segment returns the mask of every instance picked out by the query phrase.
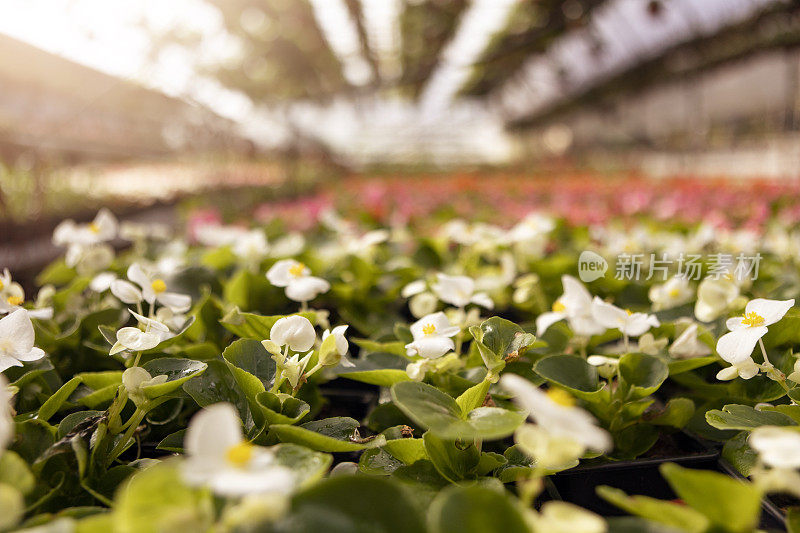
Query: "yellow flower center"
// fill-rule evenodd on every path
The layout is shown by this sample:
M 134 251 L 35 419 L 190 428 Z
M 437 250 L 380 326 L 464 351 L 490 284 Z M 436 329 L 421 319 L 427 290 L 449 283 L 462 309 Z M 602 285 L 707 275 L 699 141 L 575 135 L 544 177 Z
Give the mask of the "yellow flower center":
M 226 460 L 231 464 L 240 468 L 247 466 L 252 458 L 255 446 L 246 441 L 243 441 L 229 448 L 226 452 Z
M 167 286 L 163 279 L 155 279 L 151 284 L 151 286 L 152 290 L 156 293 L 162 293 L 166 291 L 167 290 Z
M 679 289 L 675 288 L 671 290 L 668 293 L 670 297 L 674 298 L 678 297 L 680 293 Z
M 556 313 L 560 313 L 565 311 L 566 310 L 566 306 L 559 300 L 558 300 L 553 303 L 552 307 L 552 311 Z
M 306 267 L 303 263 L 298 262 L 289 268 L 289 272 L 292 276 L 297 277 L 301 277 L 303 274 Z
M 97 223 L 93 222 L 89 224 L 89 229 L 92 233 L 97 234 L 100 232 L 100 227 Z
M 756 327 L 761 326 L 764 322 L 766 320 L 755 312 L 751 312 L 744 315 L 741 323 L 749 327 Z
M 424 335 L 428 336 L 434 334 L 436 331 L 436 326 L 433 324 L 426 324 L 422 329 Z
M 625 311 L 629 317 L 630 316 L 633 314 L 631 310 L 629 309 L 625 309 Z
M 1 279 L 0 282 L 0 290 L 2 290 L 5 286 L 3 282 L 2 281 Z
M 550 400 L 557 404 L 568 407 L 571 407 L 575 405 L 576 401 L 574 397 L 566 391 L 562 389 L 553 387 L 553 388 L 548 389 L 546 393 Z
M 10 305 L 15 306 L 21 305 L 24 301 L 22 297 L 18 296 L 11 296 L 7 298 L 7 301 Z

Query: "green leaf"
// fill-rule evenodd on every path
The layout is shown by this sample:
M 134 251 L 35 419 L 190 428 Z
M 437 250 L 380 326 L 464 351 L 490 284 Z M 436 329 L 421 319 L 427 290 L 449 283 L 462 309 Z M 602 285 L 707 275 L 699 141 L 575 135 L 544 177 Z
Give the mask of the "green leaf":
M 425 525 L 419 510 L 402 485 L 383 477 L 359 476 L 341 476 L 327 479 L 296 495 L 292 501 L 291 530 L 301 532 L 324 531 L 328 533 L 376 532 L 389 533 L 425 532 Z
M 0 484 L 7 484 L 13 486 L 24 495 L 30 494 L 36 486 L 36 480 L 27 463 L 19 455 L 12 451 L 5 451 L 0 457 Z
M 169 435 L 160 441 L 156 448 L 156 449 L 179 453 L 184 453 L 184 441 L 186 429 L 181 429 Z
M 354 361 L 355 367 L 342 367 L 338 372 L 338 376 L 370 384 L 386 387 L 390 387 L 396 383 L 410 380 L 405 369 L 409 362 L 407 358 L 384 352 L 377 352 L 368 354 Z
M 795 506 L 788 509 L 786 518 L 787 524 L 787 529 L 788 533 L 800 533 L 800 507 Z
M 114 519 L 113 531 L 123 533 L 155 533 L 173 529 L 177 522 L 184 531 L 204 531 L 210 528 L 213 520 L 213 503 L 208 492 L 189 488 L 182 481 L 182 475 L 178 461 L 167 461 L 148 468 L 136 474 L 118 491 L 113 515 Z
M 706 413 L 706 421 L 712 426 L 718 429 L 725 430 L 751 430 L 758 427 L 766 425 L 779 426 L 794 426 L 798 424 L 790 417 L 785 414 L 779 412 L 764 410 L 757 410 L 750 406 L 734 404 L 724 406 L 722 410 L 711 410 Z
M 668 366 L 660 359 L 654 356 L 641 353 L 628 353 L 619 358 L 619 369 L 622 385 L 625 389 L 629 400 L 643 398 L 655 392 L 667 378 L 669 374 Z
M 704 367 L 719 361 L 718 357 L 711 355 L 713 356 L 709 356 L 678 360 L 671 360 L 668 364 L 669 375 L 672 376 L 676 375 L 700 368 Z
M 462 480 L 474 478 L 473 471 L 478 465 L 480 460 L 480 453 L 472 443 L 462 448 L 453 441 L 439 438 L 431 432 L 426 432 L 423 436 L 425 451 L 439 473 L 445 478 L 454 483 Z
M 183 384 L 183 390 L 193 398 L 200 407 L 206 407 L 215 403 L 226 402 L 233 404 L 239 412 L 243 420 L 248 419 L 249 409 L 247 400 L 225 362 L 217 360 L 207 362 L 208 366 L 204 373 Z
M 656 417 L 647 421 L 653 425 L 670 426 L 680 429 L 684 427 L 694 415 L 695 411 L 695 406 L 693 401 L 687 398 L 674 398 L 669 400 L 663 411 Z
M 275 394 L 268 391 L 257 394 L 256 400 L 261 408 L 265 418 L 269 424 L 295 424 L 307 414 L 310 412 L 310 406 L 305 402 L 286 394 Z
M 402 438 L 400 439 L 387 439 L 384 449 L 394 457 L 406 464 L 412 464 L 419 460 L 428 459 L 424 444 L 423 439 L 419 438 Z
M 461 409 L 463 416 L 467 416 L 472 410 L 481 406 L 485 399 L 491 384 L 490 380 L 484 380 L 468 389 L 457 398 L 456 397 L 456 402 Z
M 142 387 L 142 391 L 147 399 L 154 399 L 171 393 L 179 389 L 185 383 L 189 380 L 203 373 L 207 369 L 207 364 L 202 362 L 187 359 L 171 358 L 161 358 L 149 361 L 143 365 L 143 368 L 149 372 L 151 376 L 166 375 L 168 380 L 162 384 L 149 385 Z
M 361 354 L 382 353 L 387 353 L 399 356 L 407 362 L 405 343 L 401 341 L 380 342 L 367 339 L 360 339 L 356 338 L 351 341 L 361 348 Z
M 506 493 L 479 486 L 460 487 L 456 486 L 443 490 L 432 503 L 428 516 L 428 522 L 430 533 L 484 533 L 494 531 L 506 533 L 527 533 L 529 528 L 517 502 Z
M 534 371 L 551 383 L 564 388 L 576 397 L 589 401 L 597 401 L 603 388 L 598 379 L 597 369 L 580 356 L 566 355 L 555 355 L 543 358 L 534 365 Z
M 762 492 L 751 483 L 734 479 L 722 473 L 684 468 L 672 463 L 665 463 L 659 469 L 677 495 L 688 505 L 703 514 L 714 524 L 727 531 L 736 532 L 749 532 L 757 525 L 761 510 Z
M 11 485 L 3 483 L 0 486 L 0 530 L 5 530 L 10 529 L 17 525 L 23 517 L 25 513 L 25 502 L 22 494 L 18 489 Z
M 43 403 L 38 412 L 37 418 L 44 421 L 48 420 L 57 413 L 81 382 L 80 377 L 73 377 Z
M 491 371 L 498 372 L 504 367 L 506 358 L 510 356 L 517 356 L 523 354 L 526 348 L 534 343 L 535 337 L 531 334 L 524 331 L 520 326 L 500 317 L 493 317 L 476 326 L 470 327 L 469 330 L 472 336 L 486 367 Z
M 249 339 L 242 339 L 233 342 L 223 351 L 223 357 L 240 390 L 247 400 L 253 417 L 258 425 L 263 425 L 265 418 L 261 406 L 258 402 L 257 396 L 271 387 L 274 381 L 276 372 L 276 363 L 260 342 Z
M 358 462 L 358 466 L 360 471 L 366 474 L 373 475 L 386 476 L 390 475 L 399 468 L 406 464 L 401 461 L 382 448 L 372 448 L 374 449 L 365 450 L 361 455 Z
M 284 315 L 264 316 L 251 313 L 240 312 L 238 308 L 235 307 L 219 321 L 228 330 L 243 339 L 250 339 L 259 341 L 269 339 L 272 326 L 281 318 L 294 315 Z M 310 311 L 295 314 L 305 317 L 314 323 L 316 319 L 316 312 Z
M 758 454 L 748 446 L 749 431 L 742 431 L 732 438 L 726 441 L 722 450 L 722 458 L 735 468 L 738 472 L 744 476 L 749 476 L 758 459 Z
M 274 459 L 277 464 L 291 469 L 293 474 L 302 487 L 310 486 L 322 478 L 328 470 L 333 460 L 331 455 L 311 450 L 306 447 L 288 443 L 282 443 L 274 446 L 270 448 L 274 454 Z
M 313 421 L 299 426 L 283 424 L 275 424 L 270 426 L 270 432 L 277 436 L 282 442 L 289 442 L 303 445 L 315 450 L 326 452 L 343 452 L 358 451 L 382 446 L 387 442 L 383 435 L 363 441 L 357 431 L 360 425 L 355 419 L 344 417 L 335 417 Z
M 466 417 L 455 399 L 438 389 L 427 384 L 409 381 L 396 384 L 392 387 L 391 392 L 394 403 L 408 416 L 422 427 L 435 433 L 442 438 L 472 440 L 478 438 L 486 440 L 500 439 L 510 435 L 524 420 L 524 414 L 495 407 L 482 407 L 472 410 Z
M 706 531 L 709 525 L 709 521 L 704 515 L 693 509 L 686 506 L 645 496 L 628 496 L 621 490 L 607 486 L 599 486 L 596 491 L 600 497 L 631 514 L 691 533 L 701 533 Z
M 780 321 L 770 326 L 767 334 L 762 339 L 767 348 L 785 345 L 793 345 L 800 344 L 800 309 L 792 308 L 784 316 Z

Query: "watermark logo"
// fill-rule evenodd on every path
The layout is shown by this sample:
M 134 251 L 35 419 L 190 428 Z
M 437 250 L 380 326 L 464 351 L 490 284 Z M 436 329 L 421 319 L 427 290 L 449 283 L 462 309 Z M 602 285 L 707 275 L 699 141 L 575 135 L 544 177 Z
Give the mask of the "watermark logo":
M 578 272 L 579 277 L 582 282 L 587 283 L 594 281 L 604 276 L 608 269 L 608 262 L 601 256 L 593 251 L 585 250 L 579 255 Z
M 707 255 L 682 253 L 671 255 L 667 254 L 621 253 L 614 258 L 612 272 L 615 280 L 626 281 L 658 280 L 665 281 L 673 276 L 688 280 L 715 279 L 727 279 L 740 281 L 757 279 L 762 255 L 758 253 L 747 255 L 742 253 L 736 254 L 716 253 Z M 596 252 L 585 250 L 579 255 L 578 272 L 581 281 L 588 283 L 604 277 L 609 269 L 609 262 Z

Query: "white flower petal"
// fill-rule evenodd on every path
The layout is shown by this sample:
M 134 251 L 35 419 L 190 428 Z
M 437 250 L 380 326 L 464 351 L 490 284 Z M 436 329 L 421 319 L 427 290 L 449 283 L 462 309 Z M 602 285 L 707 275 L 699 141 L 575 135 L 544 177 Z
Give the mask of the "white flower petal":
M 720 337 L 717 343 L 716 349 L 720 356 L 726 361 L 732 364 L 736 364 L 744 361 L 750 358 L 753 351 L 758 340 L 766 334 L 768 330 L 765 326 L 747 328 L 730 332 Z
M 307 302 L 315 298 L 320 294 L 327 292 L 330 288 L 330 283 L 321 278 L 312 276 L 304 276 L 291 281 L 285 289 L 286 295 L 289 299 L 300 302 Z
M 440 357 L 455 348 L 453 340 L 447 337 L 439 336 L 430 336 L 421 338 L 405 346 L 409 355 L 419 355 L 428 359 L 434 359 Z
M 186 452 L 189 456 L 215 464 L 224 461 L 226 452 L 232 447 L 242 442 L 243 434 L 240 421 L 234 406 L 228 403 L 216 403 L 202 410 L 192 418 L 188 426 L 185 441 Z
M 281 346 L 288 345 L 293 351 L 300 352 L 304 352 L 312 348 L 316 340 L 316 334 L 312 324 L 307 318 L 297 315 L 280 318 L 272 327 L 270 331 L 270 340 Z
M 566 313 L 554 312 L 546 312 L 539 315 L 536 320 L 537 336 L 542 336 L 546 331 L 551 326 L 555 323 L 566 318 Z
M 112 294 L 125 304 L 137 304 L 143 301 L 143 297 L 142 292 L 134 284 L 124 280 L 117 280 L 110 282 L 110 287 Z
M 775 323 L 782 319 L 785 315 L 794 305 L 795 299 L 785 300 L 773 300 L 760 298 L 749 301 L 746 306 L 745 314 L 755 313 L 764 319 L 763 325 L 767 326 Z

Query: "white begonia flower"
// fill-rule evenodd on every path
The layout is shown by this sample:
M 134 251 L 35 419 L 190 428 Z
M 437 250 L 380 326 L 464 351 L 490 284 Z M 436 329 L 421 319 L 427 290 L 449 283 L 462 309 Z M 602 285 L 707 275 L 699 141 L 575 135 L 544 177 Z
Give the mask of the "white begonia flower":
M 390 232 L 384 229 L 370 231 L 362 235 L 358 236 L 351 234 L 346 234 L 342 240 L 341 249 L 346 253 L 356 255 L 363 255 L 370 252 L 372 247 L 387 241 L 390 236 Z
M 563 295 L 554 302 L 551 312 L 543 313 L 536 318 L 537 336 L 543 335 L 550 326 L 558 321 L 566 319 L 574 334 L 587 337 L 605 332 L 606 328 L 595 320 L 592 314 L 592 296 L 580 281 L 569 275 L 562 275 Z
M 289 381 L 293 389 L 297 389 L 298 385 L 313 352 L 310 352 L 300 360 L 299 354 L 295 354 L 284 361 L 281 366 L 281 376 L 285 379 Z
M 187 311 L 191 306 L 191 297 L 188 295 L 170 292 L 165 281 L 146 269 L 138 263 L 134 263 L 128 268 L 127 277 L 141 288 L 141 293 L 142 299 L 152 305 L 156 302 L 168 307 L 177 313 L 182 313 Z M 131 298 L 135 296 L 135 293 L 131 292 L 128 286 L 125 291 L 126 295 Z M 119 282 L 112 283 L 112 292 L 117 295 L 114 288 Z M 137 302 L 125 302 L 128 303 L 139 303 Z
M 128 241 L 139 241 L 149 239 L 161 241 L 166 241 L 170 238 L 172 233 L 169 225 L 161 223 L 151 222 L 140 222 L 122 221 L 119 227 L 119 237 Z
M 112 240 L 117 237 L 118 229 L 118 221 L 110 211 L 103 207 L 97 214 L 94 220 L 88 224 L 77 224 L 72 220 L 66 220 L 60 223 L 55 229 L 53 235 L 53 243 L 58 246 L 89 246 L 98 244 Z
M 349 326 L 345 325 L 335 326 L 332 330 L 326 329 L 323 333 L 321 339 L 323 344 L 327 338 L 332 335 L 334 339 L 336 354 L 339 358 L 333 364 L 341 364 L 346 367 L 354 367 L 355 365 L 344 357 L 349 348 L 349 343 L 344 335 Z M 321 357 L 320 363 L 326 366 L 331 366 L 327 362 L 323 362 Z M 333 357 L 332 360 L 337 358 Z
M 0 276 L 0 314 L 6 314 L 18 308 L 24 303 L 25 295 L 23 288 L 19 283 L 13 281 L 10 273 L 8 269 L 4 269 L 3 273 Z
M 530 443 L 540 450 L 538 454 L 542 455 L 540 444 L 551 450 L 549 458 L 544 461 L 550 466 L 558 466 L 564 463 L 564 458 L 568 455 L 574 459 L 580 457 L 586 449 L 598 452 L 607 452 L 612 448 L 613 442 L 609 433 L 598 426 L 595 418 L 582 408 L 575 406 L 575 399 L 562 389 L 552 388 L 545 392 L 518 375 L 505 373 L 500 380 L 500 385 L 513 394 L 516 403 L 528 411 L 528 416 L 536 423 L 535 430 L 530 428 L 522 430 L 522 440 Z M 579 446 L 580 450 L 572 450 L 567 454 L 557 457 L 552 456 L 552 446 L 541 443 L 542 433 L 559 441 L 565 448 L 571 442 Z M 533 457 L 538 460 L 542 457 Z
M 423 317 L 409 327 L 413 336 L 413 342 L 405 345 L 408 356 L 419 355 L 428 359 L 434 359 L 440 357 L 449 351 L 455 348 L 454 342 L 451 338 L 460 332 L 460 328 L 452 325 L 443 312 L 437 312 Z
M 654 335 L 648 332 L 642 335 L 639 339 L 637 345 L 637 350 L 648 355 L 656 355 L 668 345 L 668 338 L 663 338 L 655 339 Z
M 312 348 L 316 340 L 316 333 L 312 324 L 307 318 L 299 315 L 293 315 L 278 319 L 272 327 L 270 331 L 270 340 L 278 346 L 288 345 L 290 349 L 296 352 L 306 352 Z
M 416 280 L 409 283 L 402 288 L 400 293 L 401 297 L 405 298 L 409 298 L 421 293 L 427 290 L 427 282 L 424 280 Z
M 8 388 L 9 384 L 4 376 L 0 373 L 0 457 L 13 440 L 15 429 L 13 417 L 14 413 L 13 406 L 13 396 Z
M 168 307 L 163 307 L 158 309 L 155 315 L 155 320 L 168 326 L 171 331 L 177 332 L 181 330 L 186 322 L 187 316 L 182 313 L 176 313 Z
M 406 366 L 406 373 L 412 381 L 422 382 L 426 374 L 430 367 L 430 360 L 426 359 L 410 363 Z
M 698 324 L 692 323 L 677 337 L 668 350 L 669 355 L 677 359 L 685 359 L 706 356 L 711 354 L 711 350 L 709 346 L 698 340 Z
M 694 296 L 694 291 L 686 278 L 681 276 L 675 276 L 666 281 L 665 284 L 655 285 L 649 289 L 649 298 L 653 304 L 653 311 L 659 311 L 665 309 L 673 308 L 691 301 Z
M 735 304 L 740 295 L 740 289 L 736 282 L 731 278 L 721 277 L 717 279 L 713 278 L 707 278 L 701 281 L 698 287 L 697 295 L 697 299 L 694 310 L 695 317 L 702 322 L 710 322 L 730 311 Z
M 124 327 L 117 331 L 117 341 L 112 347 L 109 354 L 114 355 L 120 352 L 125 351 L 135 352 L 147 350 L 157 347 L 160 343 L 175 336 L 170 330 L 167 325 L 157 320 L 148 318 L 132 311 L 129 311 L 137 320 L 140 324 L 145 326 L 144 330 L 137 327 Z
M 526 242 L 539 240 L 547 236 L 555 227 L 555 222 L 551 217 L 538 213 L 530 213 L 507 232 L 506 237 L 509 242 Z
M 285 288 L 286 296 L 290 299 L 299 302 L 308 302 L 317 296 L 330 290 L 330 283 L 322 278 L 312 276 L 310 270 L 304 264 L 292 259 L 278 260 L 267 272 L 266 277 L 274 286 Z
M 758 454 L 763 464 L 772 468 L 783 469 L 800 469 L 800 432 L 775 426 L 762 426 L 753 430 L 748 439 L 748 443 Z
M 748 380 L 758 374 L 758 367 L 753 361 L 751 356 L 755 346 L 768 331 L 768 326 L 781 320 L 794 304 L 795 300 L 784 300 L 754 299 L 746 304 L 744 316 L 727 319 L 726 326 L 730 331 L 718 339 L 716 349 L 719 355 L 733 366 L 723 369 L 718 373 L 717 378 L 721 380 L 729 380 L 738 376 Z
M 23 366 L 23 362 L 37 361 L 46 355 L 43 350 L 34 346 L 35 340 L 35 332 L 29 314 L 25 309 L 19 308 L 0 319 L 0 373 L 13 366 Z
M 231 249 L 235 255 L 244 261 L 253 264 L 258 264 L 269 254 L 269 244 L 263 230 L 256 229 L 245 232 L 236 238 Z
M 270 247 L 270 256 L 278 258 L 284 258 L 299 255 L 305 247 L 306 242 L 304 237 L 301 233 L 293 232 L 282 236 L 275 240 Z
M 796 383 L 800 384 L 800 357 L 795 362 L 793 368 L 793 372 L 788 375 L 786 378 Z
M 141 290 L 134 284 L 125 280 L 115 279 L 110 282 L 109 287 L 113 295 L 122 302 L 129 305 L 133 305 L 141 303 L 143 300 L 143 296 Z
M 435 312 L 438 304 L 439 300 L 433 293 L 427 292 L 423 292 L 415 295 L 408 302 L 410 312 L 415 318 L 419 318 Z
M 93 292 L 100 293 L 110 289 L 113 282 L 119 278 L 112 272 L 102 272 L 93 277 L 89 284 L 89 287 Z M 130 303 L 129 301 L 124 303 Z
M 562 501 L 548 501 L 542 505 L 541 511 L 533 519 L 535 533 L 604 533 L 608 531 L 608 526 L 605 520 L 596 514 L 570 503 Z
M 142 387 L 164 383 L 168 380 L 168 375 L 151 376 L 148 371 L 141 367 L 135 366 L 125 370 L 122 375 L 122 382 L 125 387 L 127 393 L 135 405 L 139 406 L 147 402 L 147 398 L 144 395 Z
M 634 313 L 606 302 L 596 296 L 592 302 L 592 315 L 597 322 L 608 329 L 619 329 L 625 336 L 632 337 L 637 337 L 642 335 L 647 332 L 650 328 L 659 326 L 660 324 L 657 318 L 653 315 L 638 312 Z
M 456 307 L 461 308 L 471 303 L 490 309 L 494 308 L 494 303 L 486 293 L 480 292 L 475 294 L 475 282 L 472 278 L 465 276 L 451 276 L 440 273 L 437 276 L 437 282 L 431 287 L 438 298 L 444 302 L 452 305 Z
M 227 226 L 216 223 L 211 223 L 207 224 L 203 224 L 195 229 L 194 235 L 197 241 L 204 246 L 213 247 L 219 247 L 232 245 L 248 231 L 243 228 L 235 226 Z
M 218 403 L 207 407 L 191 419 L 185 436 L 186 459 L 182 470 L 185 481 L 192 486 L 207 486 L 215 493 L 222 496 L 237 497 L 253 494 L 270 493 L 288 494 L 296 486 L 296 478 L 291 470 L 277 463 L 273 452 L 268 448 L 256 446 L 244 440 L 241 424 L 234 407 L 227 403 Z

